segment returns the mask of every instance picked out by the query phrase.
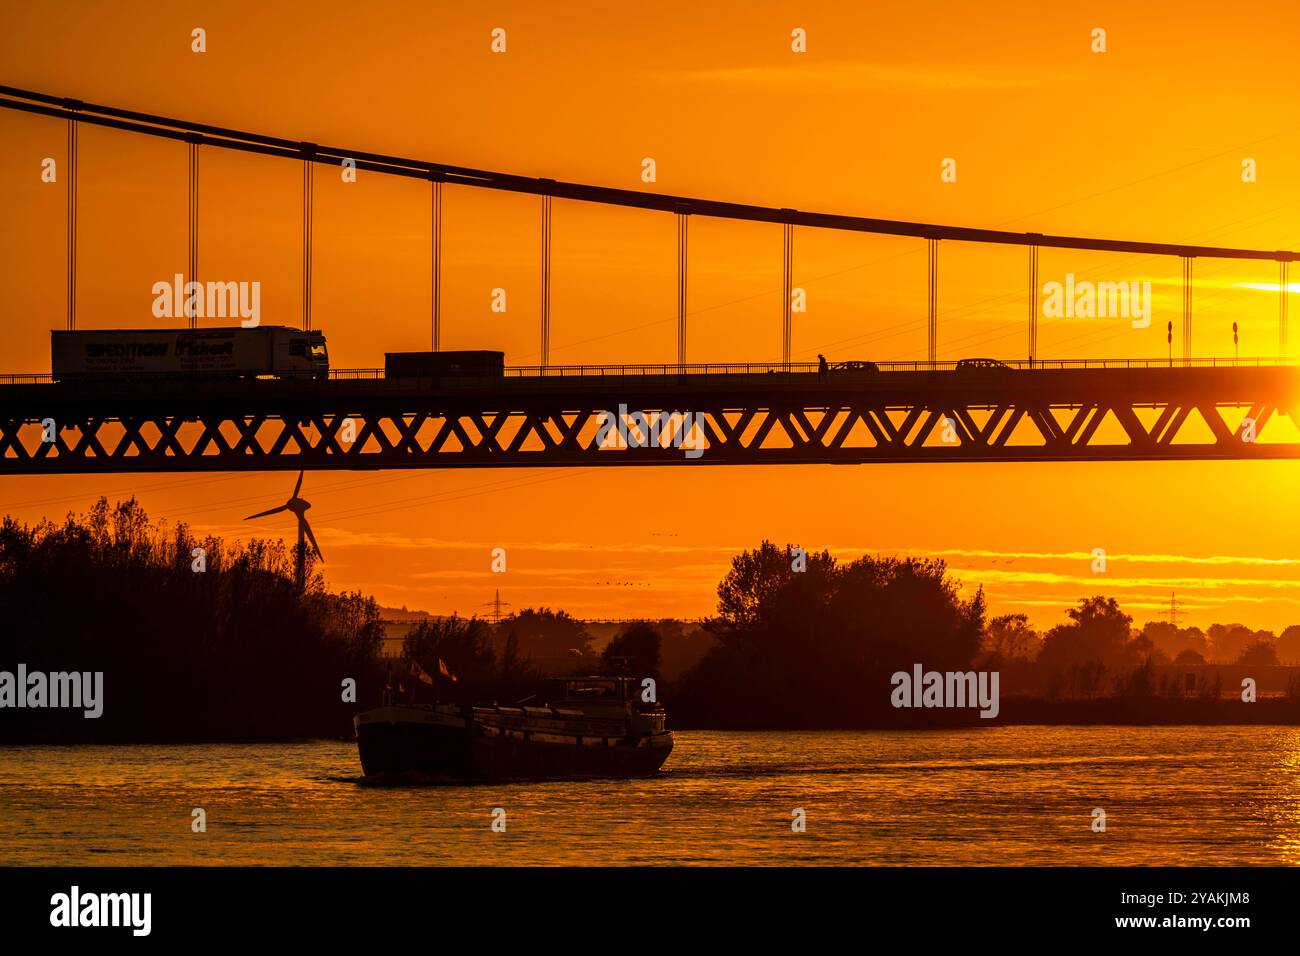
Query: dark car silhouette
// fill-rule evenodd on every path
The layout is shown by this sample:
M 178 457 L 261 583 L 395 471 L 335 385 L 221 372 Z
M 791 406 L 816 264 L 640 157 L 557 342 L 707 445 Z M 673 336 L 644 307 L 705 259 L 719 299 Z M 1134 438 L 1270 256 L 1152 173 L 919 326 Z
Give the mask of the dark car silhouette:
M 875 362 L 858 360 L 856 361 L 850 361 L 838 362 L 831 366 L 831 369 L 837 371 L 858 371 L 879 372 L 879 367 Z
M 956 371 L 997 369 L 1004 370 L 1012 370 L 1012 367 L 1001 361 L 989 358 L 966 358 L 958 361 L 955 366 Z

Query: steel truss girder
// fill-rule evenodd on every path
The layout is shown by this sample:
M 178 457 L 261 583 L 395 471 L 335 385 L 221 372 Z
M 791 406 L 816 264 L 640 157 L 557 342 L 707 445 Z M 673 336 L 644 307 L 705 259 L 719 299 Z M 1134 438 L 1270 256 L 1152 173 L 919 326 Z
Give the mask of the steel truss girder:
M 1289 412 L 1274 401 L 1218 403 L 1179 397 L 1163 401 L 1126 402 L 1102 398 L 1061 404 L 1034 395 L 973 401 L 949 395 L 908 400 L 865 394 L 814 397 L 782 396 L 742 402 L 698 395 L 676 405 L 692 417 L 664 419 L 658 445 L 640 442 L 645 425 L 625 422 L 626 440 L 619 436 L 613 411 L 622 403 L 651 417 L 666 406 L 661 396 L 641 404 L 538 394 L 501 409 L 484 402 L 369 398 L 346 404 L 303 401 L 239 412 L 177 408 L 161 402 L 129 402 L 120 412 L 104 401 L 51 413 L 52 425 L 0 408 L 0 474 L 20 474 L 548 466 L 755 464 L 854 464 L 874 462 L 1262 459 L 1300 458 L 1300 434 L 1280 435 L 1287 426 L 1270 427 Z

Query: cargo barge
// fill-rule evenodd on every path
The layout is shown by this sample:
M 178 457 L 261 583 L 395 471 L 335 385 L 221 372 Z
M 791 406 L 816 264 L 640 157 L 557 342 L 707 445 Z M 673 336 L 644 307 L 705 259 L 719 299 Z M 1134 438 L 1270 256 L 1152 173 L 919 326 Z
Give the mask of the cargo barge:
M 641 702 L 634 679 L 595 677 L 563 680 L 563 693 L 552 703 L 535 706 L 487 704 L 473 705 L 438 703 L 428 705 L 392 704 L 361 713 L 354 718 L 360 760 L 366 776 L 415 774 L 450 780 L 611 778 L 651 776 L 660 770 L 673 748 L 673 734 L 666 727 L 666 714 L 661 704 Z

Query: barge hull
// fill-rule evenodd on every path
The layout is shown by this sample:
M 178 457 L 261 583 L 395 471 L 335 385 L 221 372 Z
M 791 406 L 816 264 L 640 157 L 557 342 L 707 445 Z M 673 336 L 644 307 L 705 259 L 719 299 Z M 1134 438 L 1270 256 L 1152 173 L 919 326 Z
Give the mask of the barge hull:
M 476 780 L 622 778 L 654 775 L 664 765 L 674 745 L 671 731 L 639 738 L 570 737 L 511 733 L 445 714 L 432 715 L 402 708 L 388 708 L 359 715 L 355 723 L 361 767 L 366 775 L 416 773 L 442 778 Z

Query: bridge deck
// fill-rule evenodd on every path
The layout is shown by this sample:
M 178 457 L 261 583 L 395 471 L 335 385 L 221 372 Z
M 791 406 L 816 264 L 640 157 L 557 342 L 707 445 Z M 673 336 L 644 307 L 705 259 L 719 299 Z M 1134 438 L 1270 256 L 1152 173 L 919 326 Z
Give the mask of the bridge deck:
M 1300 366 L 1208 363 L 1193 365 L 1124 362 L 971 369 L 932 367 L 833 369 L 821 376 L 813 367 L 736 366 L 699 368 L 628 366 L 560 370 L 512 370 L 503 377 L 388 380 L 368 370 L 344 371 L 327 380 L 188 380 L 33 382 L 0 385 L 0 473 L 615 465 L 1210 458 L 1300 458 L 1300 436 L 1289 418 L 1300 397 Z
M 49 374 L 0 374 L 0 407 L 32 401 L 91 399 L 101 397 L 150 400 L 183 399 L 199 396 L 252 397 L 403 395 L 414 396 L 484 394 L 518 395 L 565 392 L 577 394 L 620 389 L 744 394 L 757 390 L 891 393 L 896 392 L 1016 393 L 1045 388 L 1134 388 L 1164 393 L 1171 388 L 1259 387 L 1259 383 L 1300 380 L 1300 365 L 1256 361 L 1208 360 L 1194 364 L 1136 360 L 1082 360 L 1077 362 L 1007 363 L 1005 368 L 953 369 L 953 363 L 880 363 L 877 369 L 830 369 L 823 377 L 815 365 L 741 364 L 698 366 L 649 365 L 520 367 L 507 369 L 504 376 L 455 376 L 439 378 L 386 378 L 382 369 L 335 369 L 326 381 L 312 378 L 206 379 L 168 376 L 119 380 L 55 381 Z

